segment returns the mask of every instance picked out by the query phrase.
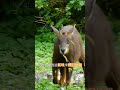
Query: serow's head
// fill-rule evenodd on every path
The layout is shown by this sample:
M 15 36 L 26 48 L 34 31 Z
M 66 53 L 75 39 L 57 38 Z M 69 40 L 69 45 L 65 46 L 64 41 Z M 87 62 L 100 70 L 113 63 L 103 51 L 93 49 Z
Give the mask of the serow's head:
M 59 32 L 55 27 L 51 26 L 51 27 L 53 30 L 57 38 L 58 42 L 59 49 L 61 54 L 64 55 L 68 54 L 70 49 L 70 44 L 73 43 L 71 39 L 74 32 L 75 26 L 76 25 L 73 26 L 70 25 L 66 26 L 62 27 L 62 28 Z

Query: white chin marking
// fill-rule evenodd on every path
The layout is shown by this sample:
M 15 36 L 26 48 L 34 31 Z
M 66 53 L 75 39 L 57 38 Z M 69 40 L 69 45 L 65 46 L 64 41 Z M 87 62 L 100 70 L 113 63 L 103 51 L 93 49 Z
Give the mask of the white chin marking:
M 66 50 L 63 54 L 60 49 L 60 53 L 63 55 L 67 54 L 66 53 Z

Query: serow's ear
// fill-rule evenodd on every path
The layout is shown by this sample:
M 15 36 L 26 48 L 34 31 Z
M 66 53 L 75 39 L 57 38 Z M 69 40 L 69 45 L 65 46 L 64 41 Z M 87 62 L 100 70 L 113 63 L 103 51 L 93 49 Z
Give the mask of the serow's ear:
M 51 26 L 50 26 L 57 37 L 59 37 L 59 32 L 55 27 Z
M 76 24 L 73 24 L 75 25 L 71 28 L 70 32 L 69 32 L 66 34 L 70 36 L 73 35 L 75 28 Z
M 75 28 L 76 24 L 75 23 L 73 27 L 74 27 L 73 31 Z

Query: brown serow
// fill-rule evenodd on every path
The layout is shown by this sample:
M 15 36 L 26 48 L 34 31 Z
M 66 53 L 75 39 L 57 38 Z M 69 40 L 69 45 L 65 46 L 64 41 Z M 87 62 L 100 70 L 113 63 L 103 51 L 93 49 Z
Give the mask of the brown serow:
M 74 26 L 70 25 L 69 25 L 62 27 L 63 28 L 59 31 L 55 28 L 52 26 L 51 27 L 53 30 L 57 38 L 54 44 L 54 48 L 53 57 L 52 63 L 74 63 L 78 62 L 82 63 L 83 70 L 84 68 L 85 52 L 82 45 L 82 41 L 80 33 L 79 33 L 75 27 L 75 24 Z M 53 77 L 53 83 L 56 84 L 60 84 L 61 87 L 63 87 L 66 82 L 67 87 L 70 83 L 70 81 L 72 73 L 73 67 L 52 67 Z M 59 82 L 58 80 L 58 71 L 60 68 L 60 73 L 61 77 Z
M 120 63 L 117 59 L 114 52 L 112 38 L 112 29 L 109 22 L 104 14 L 100 8 L 96 3 L 95 0 L 86 0 L 86 14 L 85 12 L 86 18 L 86 24 L 85 28 L 86 36 L 86 43 L 85 41 L 86 47 L 85 45 L 86 49 L 85 69 L 85 84 L 86 88 L 94 88 L 94 90 L 101 90 L 101 88 L 103 89 L 110 88 L 114 90 L 120 90 Z

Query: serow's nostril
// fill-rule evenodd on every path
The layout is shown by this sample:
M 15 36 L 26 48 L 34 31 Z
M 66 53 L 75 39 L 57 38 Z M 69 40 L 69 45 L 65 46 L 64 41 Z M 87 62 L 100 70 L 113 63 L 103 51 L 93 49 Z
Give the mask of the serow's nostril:
M 65 52 L 65 49 L 62 48 L 61 51 L 64 55 Z

